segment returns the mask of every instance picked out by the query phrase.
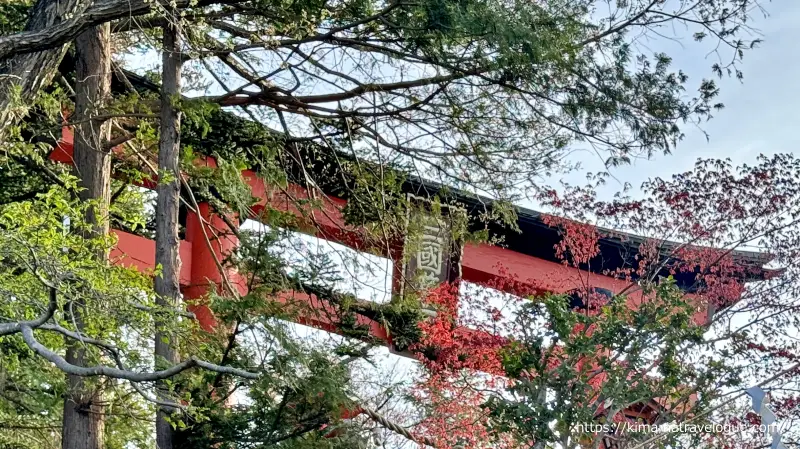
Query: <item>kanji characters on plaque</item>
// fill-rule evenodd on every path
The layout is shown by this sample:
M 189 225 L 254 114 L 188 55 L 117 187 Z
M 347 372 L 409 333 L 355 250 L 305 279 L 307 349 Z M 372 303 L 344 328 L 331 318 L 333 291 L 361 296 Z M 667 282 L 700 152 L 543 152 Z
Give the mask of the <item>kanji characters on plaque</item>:
M 418 235 L 407 236 L 405 245 L 406 255 L 406 264 L 403 272 L 405 277 L 404 288 L 410 288 L 415 291 L 426 290 L 445 282 L 452 282 L 460 277 L 461 244 L 453 238 L 454 214 L 464 212 L 460 209 L 446 205 L 441 207 L 441 216 L 437 216 L 430 212 L 430 200 L 409 195 L 410 203 L 415 206 L 409 214 L 409 223 Z
M 419 271 L 418 278 L 422 288 L 428 288 L 436 285 L 442 281 L 442 276 L 445 253 L 446 239 L 441 235 L 442 231 L 442 226 L 424 226 L 419 249 L 416 253 L 417 270 Z

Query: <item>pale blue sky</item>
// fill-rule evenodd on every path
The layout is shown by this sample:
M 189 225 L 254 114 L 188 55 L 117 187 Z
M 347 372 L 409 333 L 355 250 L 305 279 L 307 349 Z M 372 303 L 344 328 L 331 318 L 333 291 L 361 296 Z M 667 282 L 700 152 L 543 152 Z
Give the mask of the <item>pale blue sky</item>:
M 745 77 L 743 83 L 731 77 L 717 81 L 721 87 L 720 101 L 727 107 L 716 113 L 714 118 L 701 126 L 709 135 L 709 141 L 700 129 L 685 128 L 686 136 L 671 156 L 655 156 L 652 160 L 637 160 L 632 165 L 613 169 L 612 174 L 621 182 L 628 182 L 637 187 L 649 177 L 664 177 L 689 169 L 697 158 L 730 158 L 736 163 L 753 163 L 759 154 L 794 152 L 800 145 L 800 135 L 797 131 L 800 120 L 800 109 L 796 105 L 800 100 L 800 0 L 775 0 L 762 3 L 769 15 L 765 17 L 756 12 L 752 25 L 761 33 L 763 41 L 757 49 L 746 54 L 741 66 Z M 674 67 L 686 71 L 695 87 L 700 78 L 712 76 L 710 69 L 714 56 L 707 56 L 707 48 L 685 39 L 683 44 L 660 39 L 648 47 L 654 50 L 664 51 L 674 58 Z M 595 155 L 584 152 L 573 156 L 581 158 L 584 170 L 562 178 L 573 183 L 582 182 L 584 172 L 602 170 L 602 162 Z M 604 193 L 620 190 L 623 185 L 611 180 Z

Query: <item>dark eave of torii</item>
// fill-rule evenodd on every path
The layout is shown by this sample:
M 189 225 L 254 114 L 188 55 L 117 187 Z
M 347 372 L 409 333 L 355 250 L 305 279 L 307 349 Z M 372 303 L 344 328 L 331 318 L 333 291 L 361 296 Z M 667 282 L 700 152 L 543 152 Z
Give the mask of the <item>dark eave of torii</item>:
M 503 246 L 515 252 L 554 262 L 563 261 L 556 256 L 555 247 L 562 239 L 558 229 L 545 223 L 543 213 L 516 205 L 516 222 L 519 232 L 499 223 L 487 223 L 492 236 L 501 238 Z M 600 254 L 588 264 L 581 265 L 582 269 L 596 273 L 613 272 L 617 270 L 635 268 L 640 247 L 647 239 L 637 235 L 599 228 L 599 242 Z M 444 194 L 440 184 L 411 178 L 404 186 L 405 190 L 416 195 L 423 196 L 441 195 L 449 201 L 465 206 L 472 216 L 477 216 L 486 208 L 491 208 L 494 199 L 452 189 L 444 189 Z M 747 267 L 745 281 L 763 280 L 770 270 L 762 268 L 772 258 L 764 253 L 744 251 L 734 251 L 730 254 L 739 263 Z M 679 273 L 674 275 L 679 286 L 686 291 L 692 291 L 696 289 L 694 273 Z M 662 254 L 666 257 L 681 244 L 663 240 L 660 244 Z M 476 220 L 471 221 L 477 226 L 484 226 Z M 659 275 L 666 276 L 670 274 L 665 270 Z
M 517 230 L 499 221 L 483 221 L 478 218 L 495 204 L 494 199 L 445 186 L 441 184 L 409 175 L 401 186 L 403 193 L 429 198 L 435 197 L 441 202 L 458 206 L 466 210 L 470 216 L 471 232 L 487 227 L 492 239 L 499 242 L 502 247 L 517 253 L 560 264 L 563 260 L 557 257 L 555 248 L 562 238 L 558 229 L 545 223 L 542 213 L 531 209 L 515 206 Z M 599 274 L 636 268 L 640 245 L 647 240 L 641 236 L 600 228 L 599 255 L 587 264 L 580 265 L 581 269 Z M 312 149 L 313 155 L 303 155 L 308 162 L 304 164 L 303 169 L 311 172 L 318 185 L 326 194 L 348 200 L 349 189 L 343 188 L 337 183 L 324 183 L 328 179 L 341 180 L 344 176 L 334 168 L 336 164 L 325 160 L 326 149 Z M 743 281 L 763 280 L 770 270 L 762 268 L 772 258 L 760 252 L 734 251 L 730 254 L 739 263 L 746 267 Z M 673 274 L 679 287 L 690 293 L 697 289 L 695 272 Z M 662 256 L 667 257 L 681 244 L 662 240 L 660 244 Z M 294 164 L 286 169 L 291 177 L 299 181 L 303 178 L 299 168 Z M 338 161 L 352 159 L 349 155 L 337 154 Z M 666 268 L 659 275 L 670 276 Z

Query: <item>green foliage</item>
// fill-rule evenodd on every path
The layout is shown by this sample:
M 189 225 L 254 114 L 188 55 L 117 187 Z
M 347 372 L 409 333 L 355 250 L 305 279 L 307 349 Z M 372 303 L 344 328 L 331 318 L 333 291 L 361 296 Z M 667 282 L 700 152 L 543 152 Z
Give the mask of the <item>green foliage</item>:
M 413 345 L 419 343 L 422 335 L 417 323 L 427 318 L 420 311 L 420 305 L 418 300 L 408 304 L 408 301 L 394 301 L 387 306 L 381 309 L 378 319 L 379 322 L 383 323 L 392 339 L 392 343 L 396 351 L 404 351 Z
M 49 297 L 44 281 L 57 285 L 58 308 L 55 321 L 68 329 L 74 329 L 74 323 L 61 313 L 78 297 L 84 302 L 85 332 L 93 338 L 102 338 L 125 351 L 125 360 L 132 369 L 147 369 L 149 315 L 143 312 L 140 306 L 149 303 L 150 281 L 135 270 L 106 265 L 96 261 L 94 254 L 108 250 L 114 243 L 113 238 L 87 239 L 83 236 L 89 229 L 83 221 L 85 211 L 90 205 L 73 199 L 64 189 L 56 188 L 40 194 L 35 200 L 11 203 L 0 207 L 0 293 L 4 298 L 0 312 L 5 321 L 30 320 L 42 313 Z M 0 440 L 21 447 L 39 448 L 61 446 L 53 430 L 59 428 L 64 389 L 64 375 L 28 348 L 17 334 L 1 338 L 0 366 L 2 366 L 4 401 L 0 401 L 0 420 L 4 425 Z M 129 392 L 124 384 L 114 384 L 108 391 L 110 412 L 116 414 L 108 421 L 108 448 L 122 448 L 131 443 L 149 444 L 151 434 L 138 421 L 146 418 L 150 412 L 147 405 Z M 40 331 L 36 336 L 42 344 L 57 352 L 63 351 L 64 339 L 55 332 Z M 87 352 L 88 363 L 98 363 L 105 359 L 91 346 Z M 76 179 L 65 176 L 61 178 L 67 187 L 75 188 Z M 126 329 L 141 329 L 146 334 L 129 333 Z M 117 408 L 126 412 L 117 414 Z
M 242 118 L 221 109 L 212 103 L 192 101 L 183 103 L 182 109 L 186 115 L 182 130 L 182 146 L 191 148 L 196 155 L 216 156 L 226 160 L 247 160 L 249 166 L 265 176 L 270 173 L 282 141 L 281 137 L 268 129 L 265 125 Z
M 19 336 L 0 340 L 0 376 L 0 428 L 0 447 L 19 448 L 49 448 L 60 447 L 59 439 L 51 434 L 53 430 L 60 429 L 60 410 L 63 401 L 61 396 L 64 390 L 63 376 L 52 367 L 45 367 L 38 358 L 24 343 Z M 13 302 L 8 302 L 0 312 L 4 316 L 9 316 Z M 50 339 L 53 344 L 59 339 Z
M 9 0 L 0 3 L 0 35 L 5 35 L 20 31 L 23 29 L 27 19 L 28 13 L 32 3 L 30 0 Z
M 346 161 L 340 164 L 342 176 L 352 181 L 352 185 L 341 189 L 347 191 L 347 203 L 343 210 L 343 215 L 346 223 L 359 226 L 366 226 L 379 224 L 382 231 L 393 233 L 401 228 L 406 217 L 407 205 L 401 191 L 405 177 L 401 172 L 381 170 L 373 165 L 366 166 L 357 161 Z
M 317 286 L 323 290 L 338 279 L 331 271 L 331 262 L 324 257 L 302 265 L 288 265 L 285 257 L 286 231 L 274 229 L 240 232 L 241 246 L 228 262 L 235 264 L 249 287 L 247 294 L 237 298 L 226 295 L 210 294 L 209 301 L 217 319 L 233 327 L 234 332 L 230 338 L 209 339 L 208 333 L 202 339 L 186 340 L 182 343 L 184 351 L 212 360 L 222 360 L 227 364 L 240 367 L 260 367 L 261 377 L 256 381 L 244 383 L 239 379 L 207 372 L 199 372 L 183 378 L 173 387 L 192 403 L 194 413 L 181 419 L 176 447 L 197 448 L 266 448 L 273 447 L 300 448 L 322 447 L 331 449 L 361 447 L 366 439 L 356 427 L 341 421 L 341 414 L 354 406 L 350 396 L 350 364 L 345 360 L 352 356 L 360 357 L 359 353 L 348 351 L 345 344 L 328 348 L 317 346 L 296 337 L 282 320 L 295 321 L 302 317 L 309 319 L 316 311 L 303 304 L 280 304 L 279 295 L 295 285 Z M 330 434 L 334 429 L 351 430 L 333 438 Z M 238 399 L 236 405 L 225 404 L 231 393 Z M 349 313 L 340 317 L 344 326 Z
M 660 423 L 681 417 L 688 408 L 693 415 L 703 416 L 705 404 L 716 395 L 714 380 L 729 376 L 733 369 L 723 363 L 700 365 L 689 363 L 690 359 L 701 356 L 697 345 L 701 343 L 704 329 L 693 322 L 694 308 L 671 280 L 665 280 L 649 291 L 651 299 L 632 309 L 626 296 L 617 296 L 590 312 L 568 309 L 568 298 L 561 296 L 544 297 L 524 306 L 516 324 L 527 331 L 520 334 L 502 352 L 504 370 L 509 376 L 519 380 L 509 388 L 510 397 L 494 397 L 489 404 L 499 430 L 512 433 L 522 441 L 543 441 L 549 444 L 588 444 L 595 436 L 575 425 L 597 422 L 597 413 L 604 403 L 607 408 L 600 422 L 612 422 L 617 415 L 638 404 L 650 407 Z M 651 435 L 634 433 L 625 438 L 645 438 Z
M 0 183 L 4 187 L 0 193 L 0 204 L 5 204 L 18 201 L 31 200 L 37 195 L 46 191 L 50 186 L 52 182 L 39 168 L 36 163 L 24 156 L 16 157 L 7 153 L 6 157 L 0 156 L 0 164 L 4 167 L 0 171 Z M 48 168 L 57 173 L 63 172 L 65 168 L 52 164 L 48 164 Z

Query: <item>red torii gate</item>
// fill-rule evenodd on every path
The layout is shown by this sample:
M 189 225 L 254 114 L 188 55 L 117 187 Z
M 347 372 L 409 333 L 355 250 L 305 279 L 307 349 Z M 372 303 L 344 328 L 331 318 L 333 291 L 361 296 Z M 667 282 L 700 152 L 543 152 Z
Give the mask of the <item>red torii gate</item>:
M 639 289 L 630 289 L 631 281 L 607 276 L 487 243 L 464 245 L 460 259 L 460 280 L 483 285 L 518 285 L 522 283 L 539 292 L 565 293 L 587 287 L 601 288 L 614 293 L 627 292 L 630 307 L 636 307 L 645 299 Z M 217 326 L 216 320 L 208 306 L 192 302 L 204 298 L 210 288 L 216 288 L 225 282 L 225 276 L 240 294 L 246 294 L 247 287 L 234 271 L 221 273 L 217 264 L 238 247 L 238 238 L 229 228 L 240 224 L 238 218 L 226 219 L 212 212 L 209 203 L 199 203 L 196 211 L 188 210 L 186 219 L 184 239 L 180 241 L 181 270 L 180 275 L 181 291 L 203 330 L 211 331 Z M 368 247 L 359 230 L 345 224 L 343 212 L 347 200 L 332 196 L 323 196 L 321 210 L 299 210 L 296 199 L 309 199 L 309 194 L 303 187 L 293 184 L 285 190 L 272 189 L 254 172 L 246 169 L 242 174 L 258 203 L 251 207 L 250 219 L 258 220 L 266 206 L 292 213 L 298 216 L 313 215 L 314 234 L 323 239 L 337 242 L 354 249 L 363 251 L 367 249 L 394 261 L 392 289 L 402 288 L 404 274 L 401 267 L 403 242 L 383 248 Z M 146 272 L 155 268 L 155 242 L 145 237 L 114 229 L 119 242 L 109 255 L 114 262 Z M 277 298 L 283 301 L 297 301 L 316 311 L 330 312 L 313 315 L 302 314 L 296 319 L 300 323 L 334 333 L 339 331 L 337 323 L 327 317 L 335 315 L 333 306 L 315 295 L 294 291 Z M 70 129 L 63 127 L 62 138 L 49 159 L 64 163 L 73 163 L 73 135 Z M 368 329 L 371 335 L 393 349 L 392 337 L 383 325 L 357 313 L 357 324 Z M 647 419 L 663 404 L 655 400 L 626 412 Z M 715 310 L 707 304 L 698 301 L 695 321 L 700 324 L 709 323 Z M 743 257 L 760 266 L 765 262 L 750 254 Z M 200 163 L 216 166 L 214 158 L 208 158 Z M 153 183 L 144 186 L 154 188 Z
M 484 243 L 464 245 L 461 261 L 461 280 L 484 285 L 494 281 L 511 279 L 531 285 L 535 291 L 561 293 L 588 286 L 606 289 L 616 294 L 630 288 L 630 281 L 611 277 L 536 257 L 509 249 Z M 188 211 L 185 228 L 185 237 L 180 243 L 181 270 L 180 281 L 184 298 L 189 302 L 203 298 L 210 287 L 222 285 L 224 278 L 216 265 L 238 246 L 238 238 L 231 232 L 209 232 L 209 230 L 228 230 L 230 222 L 238 226 L 238 219 L 226 220 L 212 212 L 208 203 L 200 203 L 197 211 Z M 347 202 L 343 199 L 327 195 L 322 200 L 322 209 L 317 211 L 298 211 L 295 199 L 308 198 L 308 193 L 302 186 L 292 185 L 284 192 L 264 184 L 263 180 L 252 171 L 246 169 L 242 174 L 258 203 L 252 207 L 252 218 L 257 220 L 266 205 L 284 211 L 313 214 L 318 237 L 341 243 L 358 250 L 364 250 L 365 244 L 357 229 L 345 225 L 342 211 Z M 114 229 L 119 242 L 109 255 L 116 263 L 134 267 L 144 272 L 154 269 L 155 242 L 144 237 Z M 72 163 L 73 141 L 72 131 L 64 126 L 61 140 L 50 158 L 57 162 Z M 391 337 L 382 325 L 359 314 L 358 323 L 368 327 L 372 335 L 391 346 Z M 207 330 L 214 329 L 216 322 L 209 308 L 201 305 L 192 307 L 200 325 Z M 318 310 L 332 307 L 325 301 L 304 293 L 294 292 L 290 295 Z M 382 250 L 381 255 L 395 261 L 395 278 L 394 287 L 398 287 L 399 263 L 402 250 L 400 246 Z M 329 331 L 337 331 L 335 323 L 323 318 L 301 318 L 303 323 Z M 714 312 L 707 305 L 699 304 L 695 320 L 700 323 L 707 323 Z M 629 302 L 633 308 L 643 300 L 640 291 L 633 289 L 629 294 Z M 240 293 L 246 293 L 246 286 L 238 280 L 235 272 L 226 273 Z M 203 163 L 215 167 L 214 158 L 207 158 Z

